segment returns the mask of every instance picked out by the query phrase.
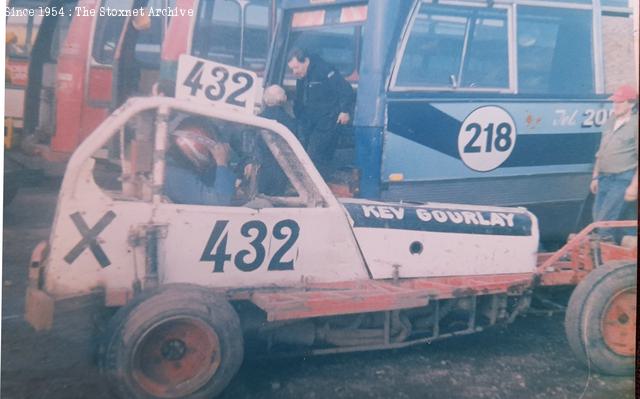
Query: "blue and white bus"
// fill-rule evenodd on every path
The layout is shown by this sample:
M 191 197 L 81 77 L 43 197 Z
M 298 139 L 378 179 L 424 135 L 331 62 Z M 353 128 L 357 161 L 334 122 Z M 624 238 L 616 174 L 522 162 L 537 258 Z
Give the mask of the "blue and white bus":
M 283 83 L 292 90 L 286 67 L 287 52 L 294 47 L 306 47 L 337 67 L 358 90 L 353 122 L 355 142 L 354 161 L 360 172 L 360 196 L 387 200 L 464 202 L 474 204 L 523 205 L 538 215 L 545 240 L 562 241 L 591 211 L 588 203 L 590 175 L 602 125 L 610 114 L 607 96 L 619 83 L 635 83 L 631 12 L 627 0 L 402 0 L 285 0 L 282 5 L 283 18 L 272 48 L 267 83 Z M 610 45 L 609 36 L 619 40 Z

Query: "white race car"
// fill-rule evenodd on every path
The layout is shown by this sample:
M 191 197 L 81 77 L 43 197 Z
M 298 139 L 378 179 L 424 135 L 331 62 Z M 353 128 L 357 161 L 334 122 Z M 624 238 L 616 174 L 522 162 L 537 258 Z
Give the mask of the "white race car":
M 535 216 L 525 209 L 447 204 L 386 203 L 356 199 L 336 199 L 293 134 L 278 123 L 233 110 L 169 98 L 133 98 L 115 112 L 73 153 L 63 180 L 50 239 L 37 247 L 31 260 L 26 319 L 38 330 L 71 326 L 68 309 L 85 302 L 103 309 L 117 309 L 100 341 L 101 364 L 115 391 L 125 398 L 211 398 L 223 390 L 242 363 L 244 343 L 252 339 L 262 344 L 266 351 L 320 353 L 395 348 L 478 331 L 501 322 L 508 322 L 528 307 L 533 289 L 538 283 L 538 226 Z M 205 120 L 219 132 L 216 141 L 229 143 L 233 153 L 229 163 L 237 178 L 233 200 L 223 205 L 199 205 L 171 199 L 165 187 L 174 129 L 187 118 Z M 626 371 L 633 362 L 626 350 L 610 372 Z M 98 153 L 109 151 L 114 162 L 96 161 Z M 580 319 L 575 331 L 583 331 Z

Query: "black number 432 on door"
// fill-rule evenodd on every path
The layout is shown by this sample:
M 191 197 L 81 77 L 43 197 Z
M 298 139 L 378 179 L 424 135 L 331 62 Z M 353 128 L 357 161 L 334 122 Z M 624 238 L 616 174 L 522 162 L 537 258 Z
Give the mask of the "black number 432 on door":
M 300 229 L 298 223 L 291 219 L 285 219 L 276 223 L 270 231 L 264 222 L 257 220 L 246 221 L 240 228 L 240 234 L 246 241 L 246 249 L 241 249 L 234 254 L 227 252 L 227 245 L 230 234 L 227 230 L 228 220 L 220 220 L 215 223 L 201 256 L 200 261 L 207 262 L 213 262 L 213 273 L 219 273 L 224 272 L 225 262 L 231 262 L 239 270 L 245 272 L 255 271 L 264 263 L 267 256 L 267 248 L 275 249 L 267 267 L 267 271 L 281 271 L 294 270 L 295 255 L 292 250 L 299 236 Z M 237 236 L 236 232 L 232 232 L 233 236 Z

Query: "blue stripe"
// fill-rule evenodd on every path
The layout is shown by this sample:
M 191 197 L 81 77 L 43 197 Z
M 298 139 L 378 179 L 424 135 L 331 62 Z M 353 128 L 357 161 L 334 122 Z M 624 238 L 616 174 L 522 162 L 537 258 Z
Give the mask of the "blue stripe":
M 413 103 L 389 103 L 388 130 L 393 133 L 419 144 L 447 155 L 456 159 L 460 159 L 458 151 L 458 135 L 462 122 L 430 104 L 417 102 Z M 591 163 L 598 145 L 600 134 L 594 131 L 574 133 L 560 133 L 538 132 L 518 135 L 513 152 L 501 167 L 513 167 L 582 164 Z M 388 157 L 396 157 L 396 154 L 384 153 Z

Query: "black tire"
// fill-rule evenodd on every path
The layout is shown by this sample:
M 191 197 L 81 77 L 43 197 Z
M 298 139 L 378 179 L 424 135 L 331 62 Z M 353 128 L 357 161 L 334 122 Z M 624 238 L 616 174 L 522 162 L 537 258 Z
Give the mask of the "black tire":
M 582 280 L 571 295 L 565 317 L 565 331 L 570 347 L 581 362 L 601 373 L 615 375 L 628 375 L 634 371 L 635 361 L 635 348 L 637 267 L 635 263 L 623 262 L 615 262 L 600 267 L 593 271 Z M 617 335 L 612 337 L 610 331 L 616 331 Z
M 122 399 L 189 398 L 213 398 L 225 388 L 238 370 L 243 360 L 243 339 L 239 318 L 232 306 L 223 298 L 196 286 L 177 285 L 162 289 L 150 296 L 146 295 L 119 310 L 110 322 L 107 331 L 107 342 L 103 351 L 101 364 L 112 390 Z

